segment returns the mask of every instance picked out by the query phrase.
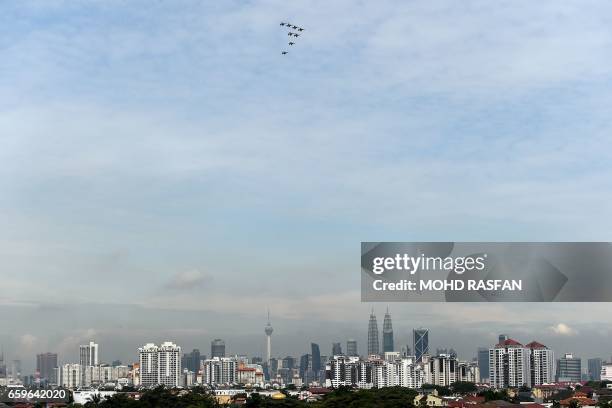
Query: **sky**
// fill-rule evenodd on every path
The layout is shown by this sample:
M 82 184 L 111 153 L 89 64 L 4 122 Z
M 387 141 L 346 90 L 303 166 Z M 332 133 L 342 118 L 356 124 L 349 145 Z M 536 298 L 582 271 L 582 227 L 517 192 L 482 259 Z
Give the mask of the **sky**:
M 316 341 L 328 355 L 332 342 L 355 338 L 365 354 L 368 314 L 374 306 L 381 327 L 386 304 L 360 303 L 360 241 L 609 241 L 612 228 L 612 4 L 606 1 L 346 1 L 285 1 L 119 0 L 61 1 L 0 0 L 0 322 L 0 343 L 7 359 L 21 358 L 25 371 L 33 371 L 36 352 L 55 351 L 63 363 L 78 360 L 78 344 L 97 340 L 102 360 L 133 362 L 142 343 L 172 340 L 188 350 L 196 347 L 209 354 L 211 339 L 224 338 L 229 353 L 263 355 L 267 308 L 272 315 L 274 356 L 301 355 Z M 501 332 L 525 343 L 537 339 L 560 353 L 573 352 L 583 357 L 612 358 L 612 304 L 485 304 L 395 303 L 390 305 L 397 345 L 409 344 L 413 327 L 429 326 L 431 347 L 454 347 L 462 358 L 472 359 L 478 346 L 491 346 Z M 287 37 L 280 21 L 289 21 L 306 29 L 285 56 Z

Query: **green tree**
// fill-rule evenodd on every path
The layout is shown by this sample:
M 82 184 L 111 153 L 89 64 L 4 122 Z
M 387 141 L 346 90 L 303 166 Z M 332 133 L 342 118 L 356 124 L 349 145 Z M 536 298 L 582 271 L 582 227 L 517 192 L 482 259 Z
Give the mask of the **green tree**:
M 450 388 L 455 393 L 462 394 L 466 394 L 476 392 L 477 388 L 474 382 L 463 382 L 459 381 L 452 384 Z

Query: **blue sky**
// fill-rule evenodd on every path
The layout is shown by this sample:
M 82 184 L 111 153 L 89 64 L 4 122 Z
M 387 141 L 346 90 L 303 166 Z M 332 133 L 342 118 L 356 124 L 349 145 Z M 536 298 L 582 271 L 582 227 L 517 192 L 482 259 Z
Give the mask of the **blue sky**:
M 369 305 L 359 303 L 358 251 L 360 241 L 469 240 L 610 240 L 611 223 L 612 89 L 612 6 L 606 1 L 465 1 L 352 2 L 62 1 L 0 1 L 0 278 L 0 312 L 14 321 L 0 335 L 7 351 L 26 360 L 37 351 L 54 348 L 69 357 L 78 343 L 94 336 L 123 359 L 133 358 L 135 347 L 145 342 L 177 338 L 186 347 L 206 347 L 212 337 L 236 338 L 235 352 L 262 353 L 266 306 L 272 309 L 279 353 L 299 354 L 311 340 L 325 343 L 364 336 Z M 610 306 L 589 304 L 587 317 L 578 305 L 544 305 L 523 322 L 528 305 L 403 305 L 392 307 L 398 333 L 423 325 L 438 327 L 440 347 L 449 329 L 466 331 L 456 341 L 465 358 L 471 356 L 475 336 L 492 343 L 498 331 L 528 333 L 570 351 L 610 355 L 600 341 L 610 335 Z M 278 23 L 286 19 L 307 28 L 289 54 L 280 56 L 288 37 Z M 572 330 L 554 330 L 561 323 Z M 580 345 L 586 335 L 593 343 Z

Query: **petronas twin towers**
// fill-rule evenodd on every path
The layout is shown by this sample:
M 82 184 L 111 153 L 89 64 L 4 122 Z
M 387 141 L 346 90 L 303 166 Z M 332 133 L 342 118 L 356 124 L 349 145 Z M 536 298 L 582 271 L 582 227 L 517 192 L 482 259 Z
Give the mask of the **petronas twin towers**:
M 394 351 L 393 331 L 391 317 L 387 308 L 383 323 L 383 349 L 381 354 L 377 321 L 373 308 L 369 319 L 368 330 L 368 355 L 379 355 L 386 352 L 390 352 Z

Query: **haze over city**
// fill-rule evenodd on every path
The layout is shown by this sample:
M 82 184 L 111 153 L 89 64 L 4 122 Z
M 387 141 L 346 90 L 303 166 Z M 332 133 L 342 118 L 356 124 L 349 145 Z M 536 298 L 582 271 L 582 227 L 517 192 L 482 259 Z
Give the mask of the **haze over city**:
M 25 1 L 0 4 L 0 322 L 0 344 L 7 358 L 22 359 L 24 371 L 33 370 L 35 353 L 56 351 L 62 361 L 75 360 L 79 344 L 96 339 L 102 360 L 134 361 L 143 343 L 170 340 L 188 350 L 199 347 L 205 354 L 213 338 L 225 339 L 228 353 L 264 356 L 266 311 L 269 307 L 273 326 L 272 355 L 301 355 L 314 340 L 328 354 L 332 343 L 354 338 L 365 353 L 368 314 L 373 305 L 380 323 L 387 305 L 360 303 L 359 258 L 360 241 L 609 241 L 612 228 L 612 197 L 607 186 L 612 175 L 611 107 L 612 4 L 601 1 L 519 1 L 491 4 L 480 2 L 308 2 L 94 1 Z M 492 346 L 501 332 L 525 342 L 537 339 L 560 353 L 609 359 L 612 316 L 610 304 L 488 304 L 394 303 L 390 305 L 397 344 L 410 344 L 412 328 L 429 327 L 431 347 L 454 347 L 465 360 L 474 357 L 478 346 Z M 278 22 L 288 19 L 307 29 L 293 52 L 282 57 Z

